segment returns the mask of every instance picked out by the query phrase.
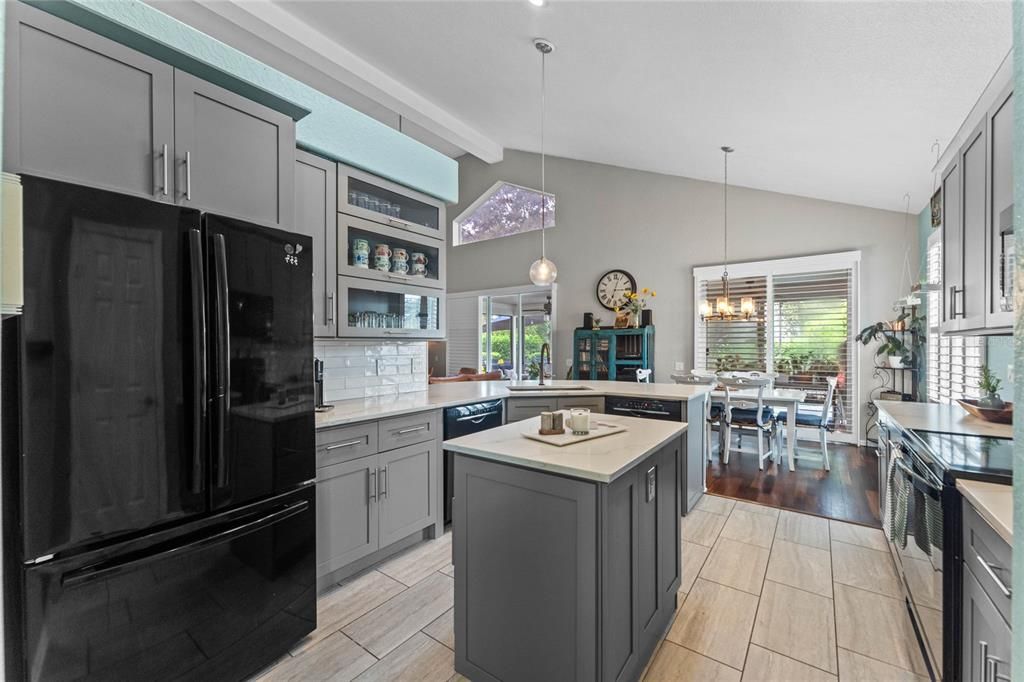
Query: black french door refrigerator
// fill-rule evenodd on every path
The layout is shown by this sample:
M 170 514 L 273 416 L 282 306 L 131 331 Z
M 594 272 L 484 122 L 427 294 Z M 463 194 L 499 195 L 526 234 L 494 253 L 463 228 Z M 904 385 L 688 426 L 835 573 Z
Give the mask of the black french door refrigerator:
M 239 679 L 264 668 L 315 627 L 315 460 L 310 239 L 170 205 L 33 177 L 23 177 L 25 314 L 4 321 L 2 370 L 5 634 L 9 675 L 29 679 Z

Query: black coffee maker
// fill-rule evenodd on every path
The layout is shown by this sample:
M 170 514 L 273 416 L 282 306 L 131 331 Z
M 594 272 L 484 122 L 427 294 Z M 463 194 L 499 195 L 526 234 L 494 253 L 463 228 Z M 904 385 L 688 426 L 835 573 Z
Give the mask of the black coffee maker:
M 324 386 L 323 381 L 324 365 L 323 361 L 318 358 L 314 358 L 314 374 L 315 396 L 315 410 L 319 412 L 327 411 L 333 409 L 333 405 L 327 405 L 324 401 Z

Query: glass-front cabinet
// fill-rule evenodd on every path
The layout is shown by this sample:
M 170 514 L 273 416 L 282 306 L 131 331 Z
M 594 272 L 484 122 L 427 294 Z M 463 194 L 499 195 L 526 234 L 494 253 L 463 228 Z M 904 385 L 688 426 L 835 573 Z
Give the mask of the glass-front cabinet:
M 1014 247 L 1013 148 L 1014 108 L 1012 90 L 1006 92 L 998 99 L 989 116 L 989 181 L 988 222 L 989 264 L 986 321 L 986 328 L 1013 328 Z
M 443 202 L 428 196 L 339 163 L 338 168 L 338 211 L 394 227 L 404 229 L 437 239 L 444 239 L 445 215 Z
M 341 294 L 339 302 L 339 337 L 396 338 L 442 338 L 444 334 L 445 307 L 443 291 L 386 282 L 376 282 L 343 276 L 338 277 L 338 290 Z
M 337 253 L 338 275 L 440 289 L 445 288 L 444 261 L 446 254 L 443 241 L 428 239 L 406 230 L 389 227 L 361 218 L 339 213 L 337 217 Z

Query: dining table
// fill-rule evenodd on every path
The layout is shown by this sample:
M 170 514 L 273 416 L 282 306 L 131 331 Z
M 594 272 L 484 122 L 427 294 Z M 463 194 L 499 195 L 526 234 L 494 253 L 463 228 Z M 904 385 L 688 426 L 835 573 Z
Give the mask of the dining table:
M 795 471 L 795 454 L 797 435 L 797 407 L 807 400 L 807 392 L 802 390 L 789 388 L 772 388 L 763 390 L 762 397 L 762 402 L 769 407 L 786 408 L 786 433 L 788 466 L 790 471 Z M 758 396 L 758 390 L 729 390 L 731 398 L 756 401 Z M 726 391 L 717 388 L 712 390 L 710 394 L 712 402 L 724 403 L 726 396 Z

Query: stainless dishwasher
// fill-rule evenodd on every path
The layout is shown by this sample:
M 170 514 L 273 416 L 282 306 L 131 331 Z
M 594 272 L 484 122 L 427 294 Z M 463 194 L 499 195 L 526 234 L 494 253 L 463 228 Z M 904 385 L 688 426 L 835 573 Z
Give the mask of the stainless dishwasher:
M 504 402 L 500 399 L 446 408 L 444 412 L 443 435 L 445 440 L 460 437 L 502 425 L 504 420 Z M 453 484 L 453 454 L 445 450 L 444 455 L 444 483 L 443 487 L 444 503 L 444 523 L 451 523 Z

